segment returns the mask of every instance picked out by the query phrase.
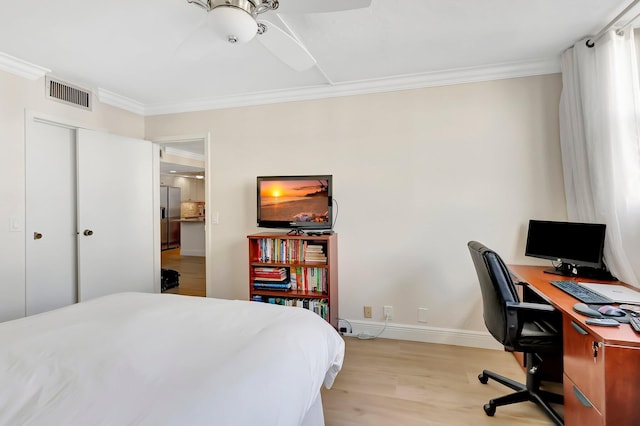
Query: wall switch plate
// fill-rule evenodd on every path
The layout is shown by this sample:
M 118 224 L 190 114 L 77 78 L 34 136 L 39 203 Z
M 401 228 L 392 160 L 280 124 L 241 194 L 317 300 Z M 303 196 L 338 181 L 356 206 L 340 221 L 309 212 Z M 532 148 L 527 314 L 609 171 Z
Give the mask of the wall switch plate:
M 372 310 L 371 306 L 364 306 L 364 318 L 372 318 Z
M 212 211 L 211 219 L 213 224 L 219 224 L 219 212 L 215 211 L 213 213 Z
M 16 217 L 11 217 L 10 220 L 10 232 L 18 232 L 22 231 L 22 228 L 20 219 Z
M 418 322 L 422 322 L 426 323 L 427 321 L 427 316 L 428 308 L 418 308 Z

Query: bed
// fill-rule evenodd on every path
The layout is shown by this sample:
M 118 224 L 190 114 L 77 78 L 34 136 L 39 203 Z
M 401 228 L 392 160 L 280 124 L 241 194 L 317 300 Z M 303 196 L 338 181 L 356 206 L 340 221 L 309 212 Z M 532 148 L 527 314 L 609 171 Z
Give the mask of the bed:
M 120 293 L 94 299 L 53 311 L 0 324 L 0 425 L 132 425 L 324 425 L 320 392 L 321 386 L 331 386 L 342 365 L 345 343 L 334 329 L 317 315 L 305 309 L 245 301 L 192 297 L 167 294 Z

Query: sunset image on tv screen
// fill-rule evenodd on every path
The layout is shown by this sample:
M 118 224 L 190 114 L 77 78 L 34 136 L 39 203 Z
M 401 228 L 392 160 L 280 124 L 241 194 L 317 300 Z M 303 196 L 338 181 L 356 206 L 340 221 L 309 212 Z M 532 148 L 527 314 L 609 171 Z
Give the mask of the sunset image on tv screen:
M 278 180 L 276 181 L 264 181 L 260 182 L 261 220 L 268 221 L 311 222 L 328 222 L 328 180 Z

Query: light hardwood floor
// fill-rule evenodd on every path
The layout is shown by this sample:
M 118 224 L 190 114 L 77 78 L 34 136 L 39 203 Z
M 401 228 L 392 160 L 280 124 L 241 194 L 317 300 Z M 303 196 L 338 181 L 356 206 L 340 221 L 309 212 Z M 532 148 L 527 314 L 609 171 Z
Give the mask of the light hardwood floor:
M 176 270 L 180 273 L 179 282 L 179 286 L 165 291 L 166 293 L 195 296 L 206 296 L 205 270 L 205 257 L 193 256 L 180 256 L 180 248 L 162 251 L 161 256 L 161 262 L 162 268 Z
M 511 354 L 501 351 L 385 339 L 363 340 L 345 336 L 346 348 L 344 365 L 331 390 L 322 390 L 326 426 L 383 425 L 489 425 L 494 426 L 517 425 L 543 425 L 552 424 L 533 403 L 527 402 L 499 407 L 494 417 L 487 417 L 482 407 L 488 400 L 511 392 L 511 390 L 491 380 L 484 386 L 476 377 L 485 368 L 522 382 L 525 374 Z M 562 414 L 562 406 L 557 409 Z

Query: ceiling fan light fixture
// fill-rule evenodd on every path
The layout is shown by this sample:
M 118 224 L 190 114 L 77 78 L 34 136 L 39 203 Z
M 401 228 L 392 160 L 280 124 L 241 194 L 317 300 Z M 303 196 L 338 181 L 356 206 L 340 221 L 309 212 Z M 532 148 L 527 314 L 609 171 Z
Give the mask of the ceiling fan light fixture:
M 246 0 L 241 1 L 228 1 L 220 5 L 215 7 L 209 12 L 210 16 L 210 23 L 214 31 L 223 39 L 231 43 L 246 43 L 253 39 L 256 35 L 258 30 L 258 26 L 255 18 L 252 13 L 255 7 L 252 3 Z

